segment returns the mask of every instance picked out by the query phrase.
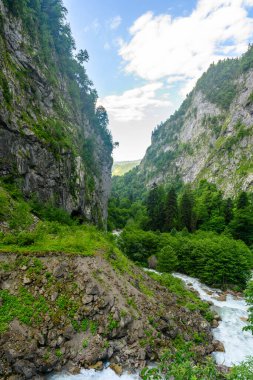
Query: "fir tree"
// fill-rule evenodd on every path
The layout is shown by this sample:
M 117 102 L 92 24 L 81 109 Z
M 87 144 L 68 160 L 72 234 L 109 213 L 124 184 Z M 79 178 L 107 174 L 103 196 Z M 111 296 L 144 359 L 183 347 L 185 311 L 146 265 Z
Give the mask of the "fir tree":
M 180 212 L 182 227 L 186 227 L 191 233 L 194 229 L 194 224 L 195 224 L 193 208 L 194 204 L 194 200 L 193 195 L 190 189 L 185 189 L 184 194 L 183 192 L 182 198 L 180 204 Z
M 176 192 L 174 188 L 171 188 L 168 193 L 165 205 L 165 230 L 167 231 L 171 231 L 172 229 L 177 227 L 178 217 L 178 213 L 177 196 Z

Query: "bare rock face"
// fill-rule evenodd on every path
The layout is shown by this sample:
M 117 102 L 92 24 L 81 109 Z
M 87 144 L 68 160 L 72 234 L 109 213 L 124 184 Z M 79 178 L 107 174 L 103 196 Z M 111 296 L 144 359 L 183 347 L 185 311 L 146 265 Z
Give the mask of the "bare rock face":
M 66 369 L 74 374 L 81 368 L 90 368 L 101 369 L 104 363 L 110 361 L 111 367 L 118 375 L 124 370 L 132 370 L 143 367 L 150 361 L 158 361 L 165 349 L 175 352 L 176 338 L 192 341 L 192 349 L 200 360 L 213 351 L 211 327 L 198 311 L 193 312 L 181 306 L 181 298 L 177 299 L 169 290 L 150 278 L 145 272 L 130 263 L 126 271 L 113 270 L 110 260 L 100 255 L 93 257 L 63 256 L 59 254 L 48 254 L 27 258 L 25 271 L 21 256 L 9 254 L 0 254 L 0 264 L 7 263 L 11 264 L 11 272 L 6 265 L 0 265 L 2 307 L 9 312 L 5 325 L 1 324 L 0 341 L 0 377 L 5 379 L 15 375 L 19 380 L 36 378 L 37 379 L 52 372 Z M 137 276 L 142 285 L 142 289 L 149 289 L 149 296 L 139 289 L 134 280 Z M 193 343 L 196 335 L 201 334 L 204 338 L 202 343 Z M 23 280 L 29 272 L 33 282 L 24 284 Z M 60 267 L 65 267 L 65 276 L 59 276 Z M 34 270 L 34 265 L 40 261 L 40 270 Z M 22 313 L 18 312 L 22 307 Z
M 0 177 L 15 179 L 27 198 L 35 196 L 43 203 L 48 203 L 62 208 L 71 214 L 82 217 L 89 221 L 102 224 L 106 223 L 107 213 L 107 204 L 110 188 L 112 159 L 111 154 L 111 148 L 105 141 L 86 111 L 75 105 L 70 95 L 67 80 L 59 67 L 55 83 L 50 82 L 48 75 L 48 67 L 41 63 L 40 55 L 42 48 L 39 43 L 30 39 L 22 24 L 21 20 L 11 15 L 0 0 L 0 15 L 1 19 L 0 36 L 0 70 L 1 74 L 0 81 Z M 84 156 L 88 154 L 83 149 L 89 149 L 89 161 L 85 161 Z
M 151 145 L 148 149 L 137 171 L 137 176 L 150 187 L 154 182 L 158 184 L 169 182 L 179 178 L 185 183 L 193 183 L 203 179 L 216 184 L 224 193 L 226 197 L 235 195 L 239 190 L 252 191 L 253 187 L 252 162 L 253 130 L 253 104 L 252 100 L 253 86 L 253 70 L 250 69 L 231 80 L 234 87 L 235 95 L 228 108 L 224 108 L 220 105 L 212 103 L 201 88 L 197 86 L 191 93 L 177 112 L 169 119 L 163 123 L 153 132 Z

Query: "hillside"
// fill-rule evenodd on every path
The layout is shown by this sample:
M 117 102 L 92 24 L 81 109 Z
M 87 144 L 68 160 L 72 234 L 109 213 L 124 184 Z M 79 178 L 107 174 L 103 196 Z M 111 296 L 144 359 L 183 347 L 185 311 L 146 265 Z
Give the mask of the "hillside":
M 78 225 L 65 213 L 52 209 L 40 214 L 42 221 L 30 214 L 29 205 L 15 194 L 12 198 L 4 188 L 0 188 L 0 199 L 2 207 L 0 211 L 1 230 L 0 243 L 0 377 L 22 379 L 39 378 L 51 372 L 66 369 L 76 374 L 81 368 L 102 368 L 104 363 L 109 361 L 117 370 L 142 368 L 148 361 L 160 358 L 164 349 L 168 348 L 173 352 L 179 347 L 190 352 L 195 361 L 202 362 L 214 349 L 210 327 L 213 317 L 208 304 L 199 300 L 195 293 L 186 290 L 180 280 L 174 278 L 169 274 L 152 278 L 141 269 L 137 267 L 121 253 L 112 236 L 91 226 Z
M 196 183 L 205 178 L 210 182 L 214 183 L 224 192 L 225 196 L 235 196 L 239 190 L 252 191 L 253 187 L 253 161 L 252 156 L 253 134 L 253 47 L 249 46 L 248 51 L 239 59 L 233 59 L 222 61 L 216 64 L 212 64 L 206 73 L 200 78 L 195 87 L 182 104 L 180 108 L 170 118 L 155 129 L 152 135 L 152 142 L 145 155 L 137 171 L 136 180 L 149 186 L 155 183 L 171 183 L 181 181 L 185 183 Z
M 106 111 L 100 107 L 96 109 L 97 93 L 87 75 L 83 66 L 89 57 L 86 51 L 81 51 L 74 56 L 74 43 L 69 27 L 65 21 L 66 10 L 60 1 L 35 2 L 0 0 L 0 161 L 0 176 L 4 181 L 18 185 L 26 198 L 34 197 L 40 202 L 63 208 L 70 214 L 101 225 L 107 221 L 107 201 L 110 190 L 112 139 L 107 127 L 108 121 Z
M 115 176 L 121 176 L 125 174 L 135 167 L 140 164 L 141 160 L 136 160 L 134 161 L 124 161 L 114 162 L 112 169 L 112 175 Z

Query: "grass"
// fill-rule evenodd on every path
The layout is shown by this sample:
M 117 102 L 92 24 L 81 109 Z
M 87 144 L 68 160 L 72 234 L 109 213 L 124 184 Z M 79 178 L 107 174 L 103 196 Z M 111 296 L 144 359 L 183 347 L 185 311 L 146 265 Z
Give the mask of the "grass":
M 13 232 L 0 236 L 0 252 L 31 253 L 56 252 L 74 254 L 79 254 L 85 256 L 92 256 L 99 250 L 110 250 L 111 244 L 107 239 L 105 233 L 98 231 L 95 227 L 86 225 L 87 226 L 70 226 L 62 225 L 57 222 L 40 222 L 34 231 L 30 231 Z
M 49 309 L 47 302 L 44 297 L 40 296 L 36 298 L 26 289 L 22 286 L 19 290 L 17 295 L 10 294 L 8 290 L 0 290 L 0 297 L 4 303 L 1 308 L 0 319 L 0 334 L 7 330 L 9 323 L 16 318 L 21 322 L 28 325 L 35 324 L 39 324 L 42 320 L 42 318 Z
M 147 272 L 149 275 L 151 277 L 162 285 L 169 289 L 171 292 L 177 296 L 177 303 L 182 306 L 186 307 L 190 311 L 200 311 L 204 318 L 210 322 L 211 322 L 213 318 L 213 314 L 210 310 L 209 304 L 201 300 L 195 293 L 190 291 L 186 289 L 184 283 L 179 279 L 174 277 L 169 273 L 159 275 L 155 273 L 151 272 Z

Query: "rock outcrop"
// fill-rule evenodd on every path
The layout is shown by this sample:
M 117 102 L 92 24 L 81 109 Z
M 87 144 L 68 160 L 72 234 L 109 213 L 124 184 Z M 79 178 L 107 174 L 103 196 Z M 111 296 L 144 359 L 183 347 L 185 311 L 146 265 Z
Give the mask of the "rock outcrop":
M 174 352 L 177 342 L 192 340 L 192 347 L 199 361 L 213 351 L 211 328 L 209 323 L 200 315 L 199 311 L 191 311 L 181 305 L 182 300 L 152 279 L 144 272 L 129 262 L 123 257 L 108 253 L 98 254 L 94 257 L 41 254 L 32 257 L 12 254 L 0 254 L 0 300 L 2 307 L 0 326 L 0 377 L 6 377 L 17 374 L 19 379 L 39 378 L 53 371 L 67 369 L 74 373 L 82 367 L 100 369 L 104 362 L 110 361 L 113 369 L 118 373 L 122 372 L 122 368 L 129 369 L 142 368 L 148 362 L 157 360 L 166 347 Z
M 110 183 L 112 160 L 111 155 L 112 145 L 108 131 L 102 129 L 96 124 L 94 107 L 92 95 L 95 90 L 90 87 L 90 82 L 84 73 L 85 84 L 78 84 L 78 79 L 71 78 L 61 61 L 65 58 L 61 56 L 51 40 L 50 62 L 43 58 L 45 47 L 38 36 L 41 32 L 42 26 L 38 18 L 30 37 L 24 22 L 18 15 L 13 15 L 0 0 L 0 177 L 16 182 L 27 198 L 34 196 L 41 202 L 48 203 L 93 222 L 103 224 L 107 217 L 107 202 L 110 190 Z M 68 64 L 78 65 L 70 55 Z M 79 65 L 76 70 L 81 70 Z
M 227 60 L 211 66 L 207 72 L 201 77 L 196 86 L 183 103 L 179 110 L 166 121 L 156 128 L 152 135 L 152 142 L 137 171 L 141 183 L 145 182 L 149 187 L 154 183 L 171 183 L 180 180 L 186 183 L 193 183 L 205 178 L 210 182 L 214 183 L 224 192 L 225 196 L 234 196 L 239 190 L 252 191 L 253 187 L 253 168 L 252 164 L 253 128 L 253 50 L 252 45 L 246 54 L 237 60 Z

